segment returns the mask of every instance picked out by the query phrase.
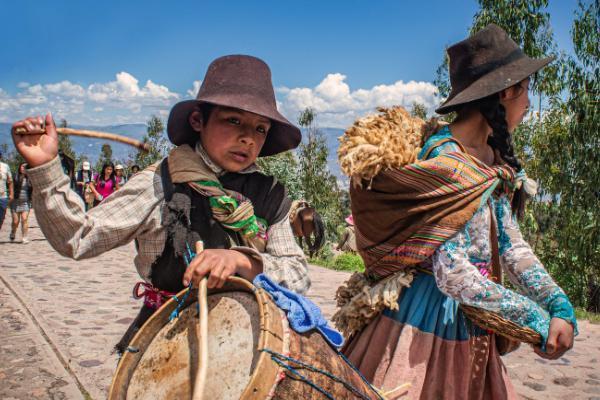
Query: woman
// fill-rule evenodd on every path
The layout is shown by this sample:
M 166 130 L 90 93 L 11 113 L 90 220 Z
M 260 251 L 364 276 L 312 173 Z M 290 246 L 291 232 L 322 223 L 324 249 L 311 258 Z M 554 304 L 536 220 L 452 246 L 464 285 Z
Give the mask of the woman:
M 95 196 L 94 206 L 98 205 L 101 202 L 107 197 L 116 191 L 119 187 L 114 171 L 114 165 L 110 162 L 108 162 L 103 165 L 101 172 L 95 178 L 90 186 Z
M 26 173 L 26 163 L 20 163 L 17 174 L 15 174 L 14 183 L 15 185 L 14 198 L 11 204 L 12 219 L 11 232 L 9 237 L 11 241 L 15 241 L 16 232 L 20 222 L 21 225 L 22 241 L 25 244 L 29 242 L 27 235 L 28 233 L 28 219 L 31 207 L 31 201 L 32 187 Z
M 419 155 L 420 161 L 396 172 L 395 179 L 406 182 L 410 190 L 392 193 L 389 178 L 385 192 L 377 179 L 373 181 L 371 190 L 351 189 L 353 214 L 360 233 L 358 247 L 372 276 L 387 277 L 412 265 L 416 269 L 409 287 L 402 289 L 393 307 L 389 306 L 350 341 L 343 351 L 371 382 L 389 392 L 409 382 L 408 398 L 435 399 L 504 399 L 517 398 L 500 357 L 509 347 L 494 335 L 473 325 L 458 306 L 464 304 L 492 311 L 509 320 L 538 332 L 542 338 L 542 346 L 534 351 L 543 358 L 556 359 L 572 347 L 576 323 L 573 308 L 565 294 L 550 277 L 521 235 L 515 216 L 522 212 L 526 191 L 532 192 L 532 182 L 527 180 L 513 149 L 511 134 L 523 119 L 529 107 L 529 77 L 553 59 L 534 60 L 526 56 L 501 28 L 492 25 L 448 49 L 452 92 L 437 113 L 457 112 L 456 120 L 427 139 Z M 387 223 L 368 209 L 378 201 L 377 208 L 386 208 L 387 219 L 392 220 L 399 207 L 389 208 L 394 194 L 399 193 L 403 199 L 422 190 L 396 219 L 410 221 L 401 233 L 372 232 L 377 225 Z M 502 269 L 519 293 L 500 286 Z M 400 236 L 413 229 L 409 239 Z M 421 215 L 416 213 L 419 208 L 428 210 Z

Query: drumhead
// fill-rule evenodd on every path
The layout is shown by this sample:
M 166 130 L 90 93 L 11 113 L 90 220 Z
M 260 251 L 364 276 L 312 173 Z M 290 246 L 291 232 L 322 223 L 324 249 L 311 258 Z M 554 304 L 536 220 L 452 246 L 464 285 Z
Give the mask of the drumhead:
M 239 399 L 248 385 L 258 359 L 257 351 L 260 332 L 260 311 L 255 296 L 251 293 L 239 291 L 215 294 L 208 296 L 209 319 L 208 330 L 209 365 L 205 398 L 224 399 Z M 169 322 L 158 332 L 141 357 L 130 380 L 127 390 L 127 399 L 182 399 L 191 398 L 197 369 L 198 351 L 197 331 L 199 326 L 197 302 L 193 302 L 182 311 L 179 317 Z

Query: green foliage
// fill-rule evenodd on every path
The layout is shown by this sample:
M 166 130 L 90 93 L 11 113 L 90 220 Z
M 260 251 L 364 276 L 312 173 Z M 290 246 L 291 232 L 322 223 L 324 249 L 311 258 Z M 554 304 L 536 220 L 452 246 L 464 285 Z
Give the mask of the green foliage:
M 450 93 L 451 89 L 448 67 L 449 65 L 449 58 L 446 51 L 444 53 L 443 60 L 436 70 L 435 77 L 433 83 L 438 89 L 438 94 L 443 98 L 447 98 Z
M 294 200 L 298 200 L 304 198 L 304 192 L 302 188 L 298 171 L 298 162 L 292 151 L 286 151 L 286 152 L 267 157 L 262 157 L 257 160 L 257 164 L 263 173 L 274 176 L 286 187 L 289 196 Z
M 525 161 L 527 172 L 539 182 L 542 192 L 527 210 L 528 217 L 522 224 L 524 234 L 548 270 L 569 295 L 574 303 L 589 310 L 600 311 L 600 301 L 597 293 L 600 289 L 600 212 L 600 121 L 598 109 L 598 94 L 600 90 L 599 44 L 598 1 L 591 1 L 586 4 L 580 3 L 573 26 L 572 34 L 576 57 L 569 57 L 564 66 L 566 98 L 552 97 L 548 109 L 539 118 L 528 121 L 514 135 L 519 153 Z
M 411 110 L 410 112 L 412 116 L 420 118 L 424 120 L 427 120 L 427 111 L 426 107 L 422 104 L 415 101 L 412 105 Z
M 98 173 L 101 171 L 104 164 L 113 162 L 112 159 L 112 149 L 109 143 L 104 143 L 101 148 L 101 152 L 99 156 L 98 160 L 96 164 L 95 169 Z
M 324 246 L 325 251 L 317 256 L 309 259 L 309 263 L 318 265 L 323 267 L 340 271 L 357 272 L 364 272 L 365 269 L 363 260 L 359 255 L 351 253 L 345 252 L 335 256 L 331 251 L 330 246 Z
M 166 157 L 171 148 L 173 147 L 165 136 L 164 131 L 165 129 L 164 124 L 160 118 L 154 115 L 150 117 L 147 123 L 147 133 L 142 140 L 144 143 L 148 143 L 151 148 L 149 152 L 145 152 L 140 149 L 134 156 L 134 164 L 137 164 L 142 169 Z
M 310 107 L 302 112 L 298 122 L 307 130 L 308 140 L 300 144 L 298 151 L 298 172 L 300 184 L 304 194 L 304 199 L 313 205 L 324 221 L 327 239 L 334 240 L 337 226 L 343 223 L 344 210 L 340 207 L 341 197 L 341 192 L 338 186 L 336 177 L 330 172 L 327 164 L 328 150 L 325 139 L 314 124 L 316 113 Z
M 59 139 L 58 143 L 59 151 L 66 155 L 74 160 L 78 159 L 75 151 L 74 151 L 70 137 L 67 135 L 59 135 L 58 138 Z M 63 128 L 67 128 L 69 123 L 63 118 L 59 124 L 59 127 Z
M 25 162 L 24 158 L 12 147 L 12 150 L 9 150 L 9 146 L 6 142 L 0 145 L 0 153 L 2 153 L 2 158 L 0 161 L 2 161 L 9 165 L 11 171 L 14 175 L 17 171 L 18 167 L 21 163 Z
M 363 260 L 359 255 L 351 253 L 343 253 L 334 258 L 333 268 L 337 270 L 357 272 L 364 272 L 365 269 Z
M 600 324 L 600 314 L 588 311 L 579 307 L 575 307 L 575 313 L 577 320 L 586 320 L 593 324 Z

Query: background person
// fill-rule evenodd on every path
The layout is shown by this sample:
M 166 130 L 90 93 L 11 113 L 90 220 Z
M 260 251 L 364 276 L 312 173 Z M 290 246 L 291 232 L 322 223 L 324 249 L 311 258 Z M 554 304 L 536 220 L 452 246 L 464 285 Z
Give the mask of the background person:
M 101 172 L 95 177 L 90 186 L 95 196 L 94 206 L 98 205 L 101 202 L 117 190 L 119 186 L 118 185 L 116 177 L 114 170 L 114 164 L 108 162 L 103 165 Z
M 8 206 L 9 202 L 13 200 L 14 189 L 13 186 L 13 179 L 11 173 L 10 168 L 7 163 L 2 162 L 2 153 L 0 153 L 0 228 L 2 227 Z
M 15 193 L 14 198 L 11 203 L 12 222 L 11 227 L 10 240 L 14 241 L 19 224 L 21 225 L 22 239 L 22 243 L 28 243 L 28 231 L 29 227 L 28 223 L 28 219 L 31 207 L 32 189 L 31 183 L 27 176 L 26 163 L 21 163 L 15 176 L 14 181 Z

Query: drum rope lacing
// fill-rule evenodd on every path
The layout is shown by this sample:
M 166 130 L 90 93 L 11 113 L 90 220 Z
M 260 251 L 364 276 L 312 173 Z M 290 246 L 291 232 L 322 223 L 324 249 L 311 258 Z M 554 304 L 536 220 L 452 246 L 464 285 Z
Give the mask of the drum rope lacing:
M 289 363 L 294 363 L 301 367 L 321 374 L 341 384 L 360 398 L 364 400 L 370 400 L 370 397 L 365 394 L 355 387 L 352 384 L 329 372 L 305 363 L 301 361 L 266 348 L 264 348 L 259 351 L 269 354 L 274 362 L 291 373 L 291 374 L 321 393 L 330 400 L 335 400 L 335 397 L 327 391 L 319 386 L 307 377 L 303 375 L 293 366 Z M 384 400 L 378 390 L 372 386 L 356 368 L 340 353 L 338 353 L 347 364 L 356 372 L 357 372 L 365 384 L 375 392 L 380 400 Z

